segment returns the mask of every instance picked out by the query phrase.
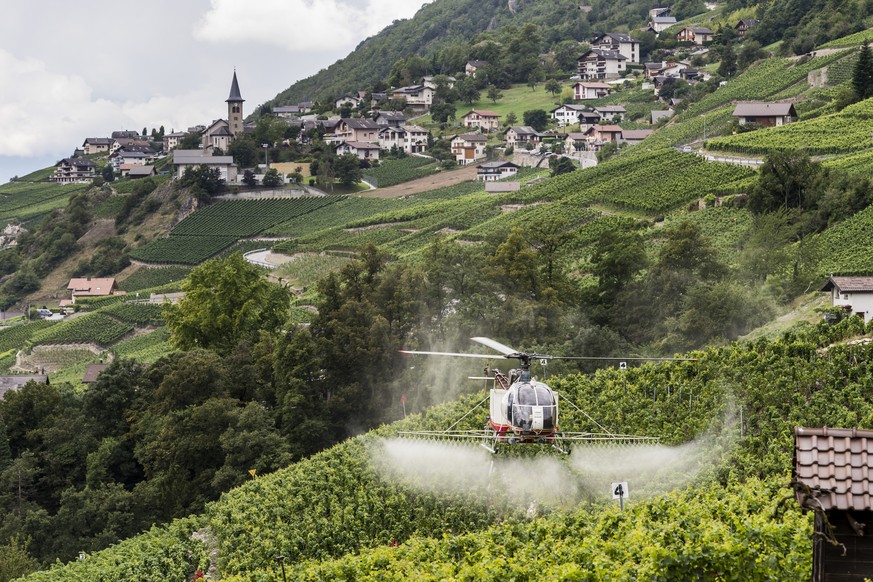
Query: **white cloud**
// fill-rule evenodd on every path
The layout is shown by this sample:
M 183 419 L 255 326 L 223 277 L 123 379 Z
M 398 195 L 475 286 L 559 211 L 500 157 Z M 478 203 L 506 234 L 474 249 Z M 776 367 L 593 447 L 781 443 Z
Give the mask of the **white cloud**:
M 214 42 L 263 43 L 278 46 L 292 52 L 311 52 L 327 50 L 350 50 L 364 37 L 373 35 L 396 19 L 409 18 L 425 3 L 420 0 L 367 0 L 365 5 L 360 7 L 343 0 L 260 0 L 255 3 L 242 3 L 235 0 L 211 0 L 211 8 L 195 27 L 194 34 L 197 39 Z
M 116 102 L 95 97 L 92 89 L 82 76 L 50 70 L 44 62 L 34 58 L 18 59 L 0 48 L 0 135 L 5 136 L 0 142 L 0 156 L 43 156 L 61 153 L 68 155 L 88 137 L 105 137 L 114 129 L 137 129 L 160 126 L 182 128 L 205 119 L 211 119 L 210 114 L 216 112 L 216 96 L 200 90 L 174 97 L 155 96 L 143 101 Z

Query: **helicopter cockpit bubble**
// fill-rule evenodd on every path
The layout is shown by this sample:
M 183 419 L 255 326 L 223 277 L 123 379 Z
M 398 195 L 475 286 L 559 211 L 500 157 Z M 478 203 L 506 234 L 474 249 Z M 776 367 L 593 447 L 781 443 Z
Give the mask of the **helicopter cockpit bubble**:
M 548 431 L 552 431 L 556 428 L 557 420 L 557 405 L 554 394 L 548 386 L 540 382 L 532 381 L 530 382 L 519 382 L 513 385 L 504 398 L 504 409 L 505 415 L 514 429 L 519 429 L 524 433 Z

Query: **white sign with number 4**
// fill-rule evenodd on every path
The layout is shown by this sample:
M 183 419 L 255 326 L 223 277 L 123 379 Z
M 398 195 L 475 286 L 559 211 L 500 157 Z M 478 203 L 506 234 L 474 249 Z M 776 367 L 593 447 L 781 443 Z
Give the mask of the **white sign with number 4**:
M 611 487 L 612 489 L 613 499 L 629 498 L 629 491 L 627 482 L 619 482 L 617 483 L 612 483 Z

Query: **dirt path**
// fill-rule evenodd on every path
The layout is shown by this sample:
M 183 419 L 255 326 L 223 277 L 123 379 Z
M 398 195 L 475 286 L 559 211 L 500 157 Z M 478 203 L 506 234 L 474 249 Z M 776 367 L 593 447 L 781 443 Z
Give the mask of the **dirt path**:
M 365 197 L 397 197 L 415 194 L 443 187 L 450 186 L 475 179 L 477 170 L 475 165 L 469 165 L 458 170 L 446 171 L 389 187 L 363 192 L 357 195 Z

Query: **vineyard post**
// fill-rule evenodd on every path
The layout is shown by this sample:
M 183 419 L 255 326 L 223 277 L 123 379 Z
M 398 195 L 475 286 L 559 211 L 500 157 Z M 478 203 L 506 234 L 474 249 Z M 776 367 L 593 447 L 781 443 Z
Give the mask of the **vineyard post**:
M 285 557 L 284 555 L 279 555 L 275 556 L 275 558 L 280 564 L 281 569 L 283 578 L 283 582 L 287 582 L 286 574 L 284 565 Z

